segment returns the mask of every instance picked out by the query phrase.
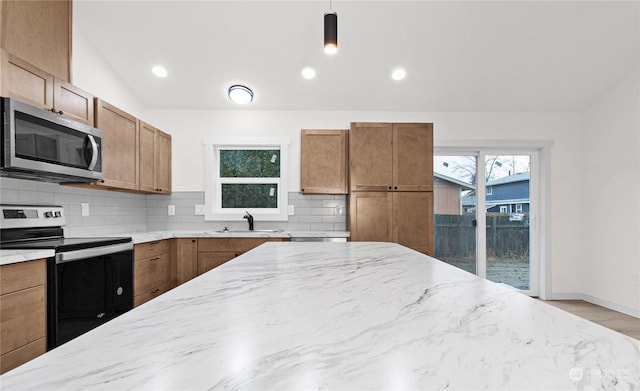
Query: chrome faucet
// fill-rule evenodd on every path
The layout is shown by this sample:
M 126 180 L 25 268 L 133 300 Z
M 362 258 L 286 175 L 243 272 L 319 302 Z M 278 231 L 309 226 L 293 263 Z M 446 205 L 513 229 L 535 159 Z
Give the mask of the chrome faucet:
M 254 219 L 252 215 L 247 211 L 246 210 L 246 214 L 243 217 L 243 218 L 248 220 L 249 227 L 249 231 L 253 231 L 254 229 Z

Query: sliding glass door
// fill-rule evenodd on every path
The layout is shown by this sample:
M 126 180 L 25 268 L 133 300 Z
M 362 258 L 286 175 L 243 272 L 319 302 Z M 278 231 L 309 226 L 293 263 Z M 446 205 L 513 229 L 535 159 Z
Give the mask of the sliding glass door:
M 537 258 L 535 237 L 532 233 L 532 225 L 536 218 L 537 170 L 537 153 L 533 151 L 503 150 L 498 151 L 484 150 L 435 150 L 434 166 L 435 257 L 446 262 L 494 282 L 507 285 L 531 295 L 537 295 Z

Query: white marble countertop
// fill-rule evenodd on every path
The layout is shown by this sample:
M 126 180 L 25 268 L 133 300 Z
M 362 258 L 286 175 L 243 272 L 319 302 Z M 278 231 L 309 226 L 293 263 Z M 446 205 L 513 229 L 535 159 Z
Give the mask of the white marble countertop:
M 134 244 L 139 244 L 154 241 L 175 238 L 244 238 L 250 237 L 253 238 L 348 238 L 351 232 L 345 231 L 294 231 L 266 232 L 252 231 L 254 232 L 236 232 L 196 231 L 163 231 L 141 232 L 126 232 L 100 236 L 119 237 L 131 237 Z M 0 265 L 4 265 L 54 256 L 54 250 L 8 250 L 0 249 Z
M 347 243 L 267 243 L 19 367 L 0 377 L 2 390 L 202 390 L 207 389 L 286 390 L 437 389 L 460 390 L 481 389 L 536 390 L 637 389 L 640 382 L 640 342 L 396 244 L 355 242 Z
M 45 258 L 53 257 L 55 254 L 54 250 L 22 250 L 0 249 L 0 265 L 3 265 Z

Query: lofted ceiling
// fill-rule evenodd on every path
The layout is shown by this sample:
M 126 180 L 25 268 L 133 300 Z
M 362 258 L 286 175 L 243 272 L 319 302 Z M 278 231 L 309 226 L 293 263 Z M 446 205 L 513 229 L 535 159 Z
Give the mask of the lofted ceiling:
M 332 1 L 332 9 L 338 13 L 339 53 L 330 57 L 323 52 L 323 16 L 330 8 L 330 1 L 190 1 L 74 0 L 74 27 L 103 58 L 147 109 L 354 110 L 377 111 L 456 111 L 549 112 L 579 111 L 618 81 L 640 66 L 640 1 L 467 1 Z M 226 88 L 239 82 L 255 90 L 255 101 L 249 106 L 236 106 L 226 97 Z M 155 78 L 149 70 L 156 64 L 164 64 L 170 75 L 164 79 Z M 399 65 L 407 71 L 407 77 L 401 81 L 392 80 L 389 73 Z M 318 75 L 312 80 L 303 79 L 300 72 L 307 66 L 313 67 Z

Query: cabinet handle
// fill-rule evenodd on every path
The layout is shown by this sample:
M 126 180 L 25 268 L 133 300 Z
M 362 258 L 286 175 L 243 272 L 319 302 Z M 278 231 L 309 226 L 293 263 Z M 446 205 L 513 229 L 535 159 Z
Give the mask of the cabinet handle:
M 398 189 L 397 185 L 396 187 L 395 185 L 394 189 Z
M 155 289 L 150 292 L 151 294 L 155 294 L 155 293 L 159 292 L 159 290 L 161 289 L 157 288 Z
M 392 186 L 389 186 L 388 189 L 391 190 L 392 188 Z
M 151 258 L 150 261 L 155 261 L 161 259 L 158 257 L 154 257 L 156 258 Z
M 193 238 L 191 242 L 194 243 L 197 241 L 194 239 Z
M 58 111 L 58 114 L 62 115 L 65 113 L 62 111 Z

